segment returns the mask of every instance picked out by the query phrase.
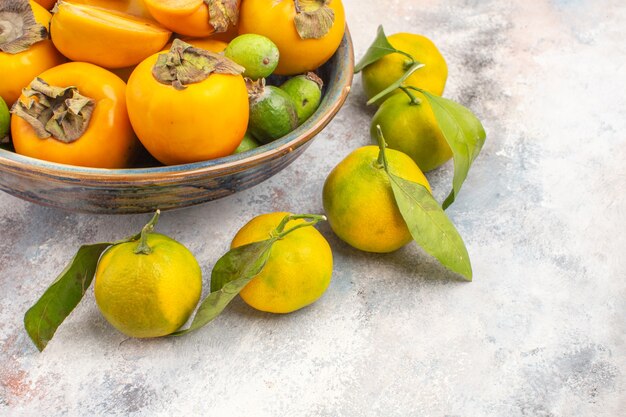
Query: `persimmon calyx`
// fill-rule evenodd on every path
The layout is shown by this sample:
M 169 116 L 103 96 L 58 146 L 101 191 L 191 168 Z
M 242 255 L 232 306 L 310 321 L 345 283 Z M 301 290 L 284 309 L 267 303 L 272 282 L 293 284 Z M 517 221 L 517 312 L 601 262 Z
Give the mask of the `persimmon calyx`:
M 295 21 L 296 29 L 301 39 L 321 39 L 330 31 L 335 21 L 335 16 L 334 12 L 329 6 L 331 0 L 293 0 L 295 5 L 296 12 Z
M 28 1 L 14 0 L 3 0 L 0 4 L 0 51 L 11 54 L 15 54 L 26 51 L 34 44 L 48 38 L 48 32 L 47 28 L 37 23 L 35 19 L 33 11 Z
M 155 79 L 162 84 L 171 85 L 178 90 L 185 90 L 187 85 L 201 82 L 208 78 L 212 73 L 229 74 L 235 75 L 244 73 L 245 68 L 237 64 L 231 60 L 223 56 L 203 49 L 197 48 L 177 38 L 173 43 L 169 52 L 164 54 L 160 54 L 155 65 L 151 71 Z
M 67 87 L 61 87 L 51 86 L 41 79 L 37 77 L 29 86 L 23 90 L 23 94 L 28 100 L 18 100 L 12 109 L 12 113 L 22 118 L 32 126 L 37 136 L 42 139 L 51 137 L 64 143 L 71 143 L 79 139 L 87 129 L 96 103 L 93 99 L 80 94 L 78 88 L 73 86 Z
M 204 2 L 207 6 L 209 10 L 209 22 L 216 32 L 220 33 L 225 32 L 238 24 L 239 16 L 239 0 L 204 0 Z

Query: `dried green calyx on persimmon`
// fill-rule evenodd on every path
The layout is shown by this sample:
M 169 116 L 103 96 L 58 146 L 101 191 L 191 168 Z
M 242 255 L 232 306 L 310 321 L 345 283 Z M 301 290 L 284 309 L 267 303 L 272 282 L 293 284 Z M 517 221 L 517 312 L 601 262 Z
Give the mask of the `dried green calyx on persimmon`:
M 37 23 L 32 9 L 28 1 L 14 0 L 3 0 L 0 3 L 0 51 L 7 53 L 14 54 L 26 51 L 34 44 L 48 38 L 48 32 L 47 28 Z
M 212 73 L 231 74 L 235 75 L 241 74 L 246 70 L 242 67 L 224 56 L 203 49 L 197 48 L 177 38 L 168 53 L 160 54 L 152 71 L 154 78 L 159 82 L 163 84 L 171 85 L 178 90 L 184 90 L 187 85 L 201 82 L 208 78 Z
M 297 32 L 302 39 L 319 39 L 325 36 L 331 29 L 335 21 L 335 16 L 334 12 L 329 6 L 331 0 L 294 0 L 296 10 L 295 23 Z
M 232 27 L 237 26 L 239 17 L 239 0 L 204 0 L 209 10 L 209 22 L 218 34 L 219 33 L 225 32 Z
M 81 95 L 77 87 L 61 87 L 51 86 L 41 79 L 37 77 L 29 86 L 22 91 L 27 100 L 18 100 L 12 109 L 12 113 L 28 122 L 33 128 L 37 136 L 42 139 L 51 137 L 64 143 L 70 143 L 79 139 L 87 129 L 96 103 L 92 98 Z

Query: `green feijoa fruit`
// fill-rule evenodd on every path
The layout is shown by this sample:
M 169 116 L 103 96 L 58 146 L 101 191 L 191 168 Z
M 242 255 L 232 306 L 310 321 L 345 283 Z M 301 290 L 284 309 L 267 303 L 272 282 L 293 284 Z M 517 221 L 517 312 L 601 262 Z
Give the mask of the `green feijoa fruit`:
M 272 74 L 279 62 L 279 51 L 277 46 L 268 38 L 264 36 L 255 34 L 244 34 L 232 40 L 224 52 L 225 56 L 229 58 L 245 68 L 244 77 L 256 80 L 267 77 Z
M 250 100 L 250 109 L 249 132 L 261 143 L 266 144 L 287 134 L 294 130 L 298 125 L 298 117 L 296 107 L 292 99 L 286 92 L 275 86 L 265 86 L 265 81 L 262 79 L 256 82 L 248 81 L 248 88 Z
M 240 154 L 259 147 L 260 146 L 259 144 L 250 133 L 246 132 L 246 133 L 241 143 L 237 149 L 235 150 L 234 154 Z
M 9 143 L 10 114 L 9 109 L 7 105 L 4 100 L 0 96 L 0 145 Z
M 315 73 L 309 71 L 309 73 L 293 77 L 279 87 L 290 95 L 295 104 L 298 115 L 299 124 L 303 123 L 312 116 L 319 106 L 321 101 L 323 82 Z

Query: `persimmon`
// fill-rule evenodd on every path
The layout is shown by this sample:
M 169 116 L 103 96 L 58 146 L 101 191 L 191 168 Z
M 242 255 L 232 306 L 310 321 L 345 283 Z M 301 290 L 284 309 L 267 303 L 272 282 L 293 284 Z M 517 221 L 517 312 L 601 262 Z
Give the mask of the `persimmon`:
M 152 17 L 165 27 L 179 34 L 196 37 L 205 37 L 215 33 L 227 32 L 232 27 L 237 25 L 239 10 L 240 0 L 145 0 L 145 5 Z
M 49 69 L 30 83 L 14 107 L 11 122 L 11 129 L 13 144 L 17 153 L 39 159 L 71 165 L 102 168 L 123 168 L 129 166 L 138 144 L 128 118 L 125 97 L 126 84 L 114 74 L 93 64 L 72 62 Z
M 265 36 L 270 39 L 277 45 L 280 52 L 280 60 L 275 73 L 282 75 L 293 75 L 315 70 L 331 58 L 340 44 L 345 31 L 345 13 L 341 0 L 245 0 L 242 4 L 240 13 L 239 34 L 253 33 Z
M 37 3 L 43 7 L 48 10 L 52 9 L 52 8 L 55 4 L 57 0 L 33 0 Z
M 125 13 L 140 17 L 153 19 L 152 18 L 145 5 L 143 0 L 64 0 L 70 3 L 88 5 Z
M 122 68 L 132 66 L 137 64 L 149 56 L 161 50 L 171 37 L 171 32 L 152 21 L 112 10 L 108 10 L 93 6 L 74 4 L 59 0 L 57 10 L 51 21 L 51 28 L 52 40 L 59 51 L 69 58 L 75 61 L 89 62 L 107 68 Z
M 0 4 L 0 66 L 3 78 L 0 84 L 0 95 L 10 107 L 17 100 L 21 93 L 22 88 L 26 87 L 32 79 L 45 70 L 65 62 L 65 58 L 56 50 L 53 44 L 48 38 L 48 28 L 51 17 L 50 13 L 37 3 L 17 0 L 3 0 Z
M 210 38 L 228 43 L 234 39 L 239 35 L 238 30 L 238 25 L 236 26 L 232 26 L 224 32 L 216 32 L 209 36 L 212 37 Z
M 212 159 L 232 154 L 242 141 L 247 128 L 249 115 L 248 93 L 242 76 L 243 68 L 221 55 L 195 47 L 177 39 L 168 53 L 155 54 L 138 65 L 128 81 L 127 102 L 131 123 L 138 137 L 148 151 L 158 160 L 167 165 L 183 164 Z

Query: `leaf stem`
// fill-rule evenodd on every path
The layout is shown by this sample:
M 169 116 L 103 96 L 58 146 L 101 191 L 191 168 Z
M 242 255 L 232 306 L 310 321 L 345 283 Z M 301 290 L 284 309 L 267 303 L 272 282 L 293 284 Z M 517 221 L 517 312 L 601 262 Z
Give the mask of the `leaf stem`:
M 147 244 L 148 235 L 154 232 L 154 229 L 157 223 L 160 216 L 160 211 L 158 208 L 153 217 L 143 228 L 140 237 L 139 243 L 133 253 L 138 254 L 148 255 L 152 253 L 152 248 Z
M 404 63 L 405 69 L 406 70 L 408 70 L 416 61 L 414 57 L 410 54 L 406 52 L 396 49 L 396 53 L 402 54 L 403 55 L 407 57 L 410 61 Z
M 388 163 L 385 150 L 386 150 L 386 144 L 381 127 L 380 125 L 377 125 L 377 137 L 380 151 L 379 152 L 377 163 L 380 168 L 384 168 L 388 173 Z
M 300 228 L 305 227 L 313 226 L 322 221 L 326 221 L 327 220 L 326 216 L 322 215 L 306 214 L 300 215 L 291 215 L 285 216 L 275 230 L 271 234 L 272 238 L 278 239 L 282 239 L 290 233 Z M 289 221 L 301 219 L 307 220 L 303 223 L 301 223 L 289 229 L 284 230 Z
M 421 68 L 425 67 L 425 64 L 415 61 L 412 65 L 405 73 L 402 77 L 397 80 L 379 93 L 370 99 L 366 104 L 370 105 L 376 102 L 383 97 L 397 89 L 401 87 L 406 80 L 416 71 Z
M 408 95 L 411 100 L 410 106 L 411 105 L 420 105 L 422 101 L 418 98 L 410 91 L 411 87 L 402 85 L 399 88 L 405 93 Z
M 424 93 L 426 92 L 422 89 L 418 87 L 416 87 L 412 85 L 407 85 L 409 86 L 404 86 L 408 89 L 410 89 L 419 92 Z

